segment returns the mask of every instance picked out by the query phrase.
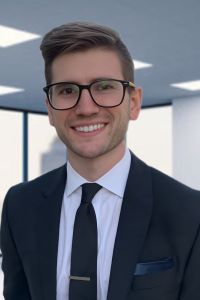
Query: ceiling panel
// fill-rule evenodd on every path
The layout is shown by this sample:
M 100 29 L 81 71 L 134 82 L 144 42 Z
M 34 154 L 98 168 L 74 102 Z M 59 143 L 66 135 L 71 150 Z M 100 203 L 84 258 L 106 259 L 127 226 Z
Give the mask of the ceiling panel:
M 22 0 L 15 1 L 8 0 L 1 3 L 0 16 L 0 26 L 6 26 L 38 35 L 40 37 L 8 47 L 0 47 L 0 86 L 7 87 L 13 87 L 21 90 L 11 94 L 0 95 L 0 107 L 10 108 L 38 112 L 45 112 L 44 99 L 42 88 L 45 84 L 43 72 L 43 63 L 39 49 L 41 38 L 45 33 L 54 27 L 70 21 L 91 21 L 110 26 L 118 31 L 131 52 L 133 59 L 152 64 L 152 67 L 136 70 L 136 84 L 143 87 L 143 107 L 169 104 L 175 98 L 189 97 L 200 95 L 200 90 L 190 91 L 172 86 L 172 84 L 190 81 L 200 80 L 200 40 L 199 36 L 200 26 L 200 0 L 194 0 L 150 0 L 125 0 L 121 1 L 111 0 L 94 1 L 86 0 L 61 1 L 43 0 L 32 1 Z M 2 37 L 0 32 L 0 46 Z

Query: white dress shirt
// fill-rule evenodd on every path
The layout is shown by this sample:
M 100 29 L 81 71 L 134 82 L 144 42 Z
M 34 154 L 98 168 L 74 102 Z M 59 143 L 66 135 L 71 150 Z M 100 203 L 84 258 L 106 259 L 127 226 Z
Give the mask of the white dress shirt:
M 97 270 L 97 300 L 106 300 L 108 288 L 110 273 L 113 251 L 121 207 L 124 192 L 130 167 L 131 156 L 129 150 L 127 149 L 123 158 L 108 172 L 96 181 L 102 188 L 95 196 L 92 201 L 96 215 L 98 231 L 98 247 Z M 68 162 L 67 165 L 67 181 L 63 199 L 61 214 L 60 224 L 57 266 L 57 300 L 68 300 L 71 251 L 73 230 L 74 221 L 76 212 L 80 204 L 82 191 L 80 186 L 84 183 L 88 181 L 79 175 Z

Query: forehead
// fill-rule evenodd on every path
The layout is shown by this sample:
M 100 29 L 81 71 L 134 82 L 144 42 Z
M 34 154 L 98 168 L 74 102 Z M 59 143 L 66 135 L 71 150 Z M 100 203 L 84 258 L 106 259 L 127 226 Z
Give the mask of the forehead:
M 110 78 L 123 79 L 121 62 L 117 53 L 111 50 L 103 49 L 90 49 L 90 50 L 71 53 L 63 54 L 59 56 L 53 61 L 51 70 L 52 76 L 52 82 L 65 81 L 74 81 L 82 83 L 87 83 L 93 80 L 100 78 Z

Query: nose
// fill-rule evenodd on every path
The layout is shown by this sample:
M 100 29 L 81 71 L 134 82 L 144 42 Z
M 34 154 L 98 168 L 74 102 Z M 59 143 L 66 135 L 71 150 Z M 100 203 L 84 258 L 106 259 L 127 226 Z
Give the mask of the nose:
M 87 116 L 98 113 L 100 108 L 93 100 L 88 90 L 87 89 L 83 89 L 78 103 L 75 108 L 77 116 L 78 115 L 85 115 Z

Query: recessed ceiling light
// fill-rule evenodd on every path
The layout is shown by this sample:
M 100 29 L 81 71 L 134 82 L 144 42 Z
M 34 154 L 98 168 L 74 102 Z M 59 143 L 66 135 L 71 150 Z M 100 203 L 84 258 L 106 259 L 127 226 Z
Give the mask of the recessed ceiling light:
M 40 35 L 35 34 L 24 31 L 18 30 L 14 28 L 4 26 L 0 25 L 0 47 L 7 47 L 15 45 L 20 43 L 29 41 L 35 39 L 40 38 Z
M 200 89 L 200 80 L 196 80 L 194 81 L 183 82 L 179 83 L 171 84 L 171 86 L 178 88 L 187 90 L 192 91 L 199 91 Z
M 0 85 L 0 96 L 4 95 L 9 94 L 20 92 L 23 92 L 24 90 L 25 89 L 17 88 L 13 87 L 3 86 Z
M 152 67 L 154 65 L 151 64 L 136 60 L 133 60 L 135 69 L 137 70 L 140 69 Z

